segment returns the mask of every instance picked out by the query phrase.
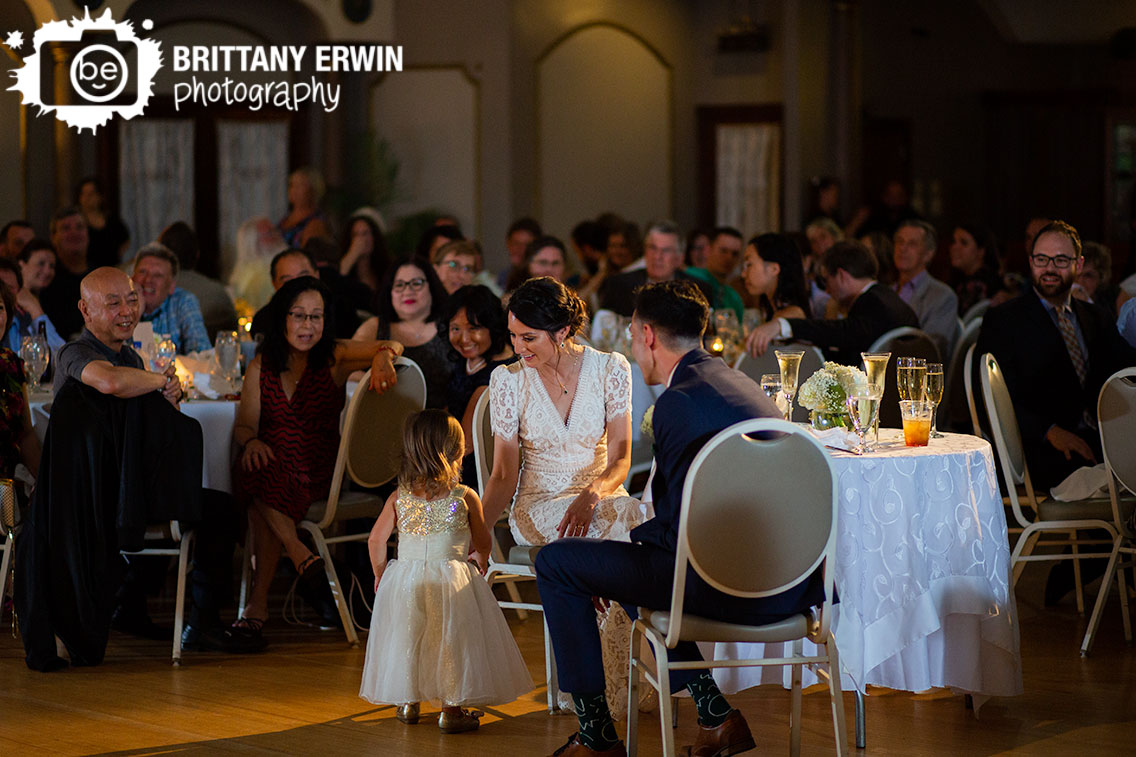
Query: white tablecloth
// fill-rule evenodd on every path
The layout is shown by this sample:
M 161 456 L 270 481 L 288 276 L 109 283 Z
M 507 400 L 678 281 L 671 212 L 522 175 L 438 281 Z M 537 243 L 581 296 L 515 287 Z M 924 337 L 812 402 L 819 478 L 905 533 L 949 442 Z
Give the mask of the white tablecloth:
M 203 430 L 203 444 L 202 487 L 232 492 L 231 470 L 232 454 L 232 434 L 238 402 L 234 401 L 206 400 L 192 400 L 180 403 L 181 410 L 184 414 L 197 420 Z
M 880 429 L 881 450 L 864 456 L 832 451 L 833 467 L 838 479 L 839 509 L 835 581 L 840 599 L 834 625 L 844 685 L 863 691 L 868 683 L 914 692 L 940 686 L 991 697 L 1022 693 L 1021 664 L 1015 601 L 1010 581 L 1007 528 L 989 443 L 976 437 L 950 433 L 922 448 L 903 447 L 901 430 Z M 728 694 L 762 683 L 790 683 L 789 668 L 715 669 L 714 676 Z M 719 659 L 783 655 L 782 646 L 719 644 L 703 651 Z M 806 685 L 817 680 L 806 670 Z

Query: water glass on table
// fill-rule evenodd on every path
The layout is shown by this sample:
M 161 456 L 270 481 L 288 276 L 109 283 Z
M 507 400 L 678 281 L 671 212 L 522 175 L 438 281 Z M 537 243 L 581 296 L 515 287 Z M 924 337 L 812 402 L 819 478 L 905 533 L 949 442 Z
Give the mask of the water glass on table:
M 791 421 L 791 413 L 792 403 L 798 388 L 798 377 L 800 364 L 804 354 L 804 349 L 779 349 L 774 351 L 779 363 L 782 388 L 782 393 L 785 398 L 786 405 L 785 410 L 785 421 Z
M 857 453 L 862 454 L 871 450 L 865 438 L 868 430 L 878 423 L 880 403 L 883 394 L 870 385 L 865 389 L 852 392 L 846 398 L 846 407 L 859 443 Z
M 50 351 L 45 340 L 37 335 L 23 337 L 20 345 L 19 356 L 24 363 L 26 377 L 27 377 L 29 394 L 37 394 L 40 390 L 40 381 L 48 366 Z
M 765 395 L 771 399 L 782 414 L 786 412 L 784 397 L 782 393 L 782 386 L 780 374 L 762 374 L 760 384 Z
M 926 379 L 923 399 L 932 404 L 932 418 L 930 438 L 944 438 L 937 430 L 937 407 L 941 402 L 944 389 L 944 382 L 943 365 L 939 363 L 927 363 L 926 368 Z
M 911 447 L 928 446 L 931 427 L 932 414 L 934 406 L 929 402 L 922 400 L 900 400 L 900 405 L 905 445 Z

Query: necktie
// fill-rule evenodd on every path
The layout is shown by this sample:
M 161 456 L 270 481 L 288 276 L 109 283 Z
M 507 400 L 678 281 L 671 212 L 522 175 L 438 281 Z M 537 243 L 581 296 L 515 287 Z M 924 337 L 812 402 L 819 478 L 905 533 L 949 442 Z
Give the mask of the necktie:
M 1087 375 L 1086 357 L 1076 336 L 1070 313 L 1067 307 L 1056 309 L 1058 326 L 1063 338 L 1072 363 L 1081 385 L 1084 386 Z

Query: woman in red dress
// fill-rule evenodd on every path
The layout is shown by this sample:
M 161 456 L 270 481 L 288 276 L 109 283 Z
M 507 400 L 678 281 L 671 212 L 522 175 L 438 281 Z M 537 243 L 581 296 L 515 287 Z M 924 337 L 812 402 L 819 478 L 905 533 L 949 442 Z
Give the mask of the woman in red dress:
M 268 614 L 268 592 L 283 547 L 303 581 L 322 581 L 324 564 L 298 537 L 296 526 L 313 501 L 327 496 L 339 445 L 339 422 L 345 399 L 344 385 L 352 371 L 372 368 L 371 389 L 383 393 L 396 382 L 393 360 L 402 353 L 402 344 L 390 341 L 338 341 L 334 339 L 333 308 L 327 306 L 331 290 L 314 277 L 300 277 L 284 284 L 269 304 L 272 321 L 264 342 L 246 372 L 233 438 L 242 449 L 236 474 L 239 493 L 249 502 L 248 518 L 255 568 L 251 596 L 234 628 L 246 634 L 258 635 Z

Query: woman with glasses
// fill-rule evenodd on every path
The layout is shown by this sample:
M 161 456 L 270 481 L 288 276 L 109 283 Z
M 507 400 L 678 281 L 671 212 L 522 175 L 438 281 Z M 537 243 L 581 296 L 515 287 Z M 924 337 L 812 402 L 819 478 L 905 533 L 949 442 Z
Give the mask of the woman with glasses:
M 355 340 L 391 339 L 404 345 L 405 356 L 417 363 L 423 372 L 427 389 L 426 407 L 444 409 L 446 404 L 446 390 L 451 374 L 449 355 L 450 346 L 444 327 L 440 329 L 438 325 L 447 297 L 446 292 L 433 267 L 426 259 L 416 256 L 397 258 L 387 270 L 376 296 L 375 309 L 378 315 L 363 322 L 354 335 Z
M 401 344 L 391 341 L 336 341 L 328 286 L 312 276 L 303 276 L 286 282 L 269 301 L 270 327 L 246 373 L 232 438 L 242 450 L 234 474 L 238 494 L 247 502 L 251 545 L 255 560 L 253 588 L 242 617 L 234 623 L 233 632 L 258 640 L 268 615 L 268 591 L 283 548 L 306 587 L 314 592 L 326 591 L 323 561 L 298 539 L 296 528 L 313 501 L 328 495 L 340 439 L 339 424 L 345 401 L 345 385 L 351 372 L 372 368 L 371 389 L 382 393 L 396 383 L 393 360 L 403 352 Z

